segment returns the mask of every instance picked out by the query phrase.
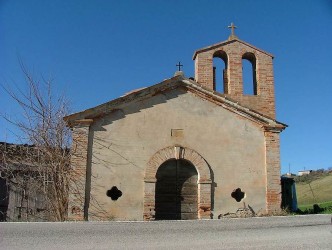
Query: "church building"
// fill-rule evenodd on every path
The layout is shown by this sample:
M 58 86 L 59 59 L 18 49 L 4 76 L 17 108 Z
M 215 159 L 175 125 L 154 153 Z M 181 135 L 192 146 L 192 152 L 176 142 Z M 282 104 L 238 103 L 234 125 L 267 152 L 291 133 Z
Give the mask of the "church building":
M 71 163 L 75 173 L 71 184 L 68 211 L 68 220 L 120 220 L 217 219 L 220 215 L 237 212 L 239 208 L 248 207 L 256 213 L 271 213 L 280 209 L 281 203 L 279 133 L 288 126 L 276 121 L 273 68 L 273 55 L 239 39 L 234 33 L 235 26 L 231 24 L 232 33 L 227 40 L 196 50 L 193 56 L 195 63 L 195 78 L 187 78 L 181 70 L 177 71 L 173 77 L 146 88 L 136 90 L 101 105 L 64 117 L 73 132 L 73 138 Z M 243 68 L 243 61 L 249 62 L 251 66 L 253 91 L 249 95 L 244 93 Z M 213 63 L 215 59 L 223 61 L 224 69 L 215 68 Z M 217 72 L 222 76 L 221 82 L 215 80 Z

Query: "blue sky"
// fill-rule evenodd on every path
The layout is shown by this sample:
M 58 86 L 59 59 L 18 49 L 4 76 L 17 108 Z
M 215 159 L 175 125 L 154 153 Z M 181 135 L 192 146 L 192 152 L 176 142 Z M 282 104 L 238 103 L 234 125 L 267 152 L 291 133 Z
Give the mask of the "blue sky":
M 191 58 L 195 50 L 227 39 L 230 32 L 227 26 L 233 21 L 238 27 L 236 33 L 240 39 L 275 55 L 274 65 L 277 119 L 290 126 L 281 135 L 281 157 L 282 173 L 287 172 L 290 164 L 292 173 L 302 169 L 315 169 L 332 167 L 332 62 L 332 0 L 278 0 L 273 1 L 227 0 L 167 0 L 116 1 L 108 0 L 73 0 L 69 1 L 57 0 L 48 1 L 40 0 L 0 0 L 0 82 L 6 84 L 24 86 L 18 60 L 20 57 L 36 76 L 53 77 L 55 93 L 64 93 L 71 100 L 73 112 L 92 107 L 118 97 L 130 90 L 152 85 L 172 76 L 176 69 L 175 64 L 181 60 L 186 77 L 194 76 L 194 63 Z M 13 101 L 0 88 L 0 112 L 16 116 L 20 111 Z M 0 141 L 15 142 L 15 129 L 0 119 Z

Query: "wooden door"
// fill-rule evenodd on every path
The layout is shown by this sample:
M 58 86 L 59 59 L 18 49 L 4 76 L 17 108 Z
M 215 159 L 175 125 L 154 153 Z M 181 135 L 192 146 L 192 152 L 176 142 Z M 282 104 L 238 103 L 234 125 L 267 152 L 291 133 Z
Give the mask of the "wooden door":
M 156 175 L 157 179 L 155 198 L 156 220 L 176 220 L 197 219 L 197 185 L 198 175 L 196 169 L 190 162 L 183 160 L 169 160 L 162 164 L 159 168 Z

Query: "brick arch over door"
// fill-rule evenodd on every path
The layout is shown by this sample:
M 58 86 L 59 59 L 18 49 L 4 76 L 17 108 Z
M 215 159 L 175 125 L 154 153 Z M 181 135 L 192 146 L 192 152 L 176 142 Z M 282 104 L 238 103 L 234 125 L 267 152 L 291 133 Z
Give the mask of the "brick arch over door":
M 211 199 L 212 181 L 210 167 L 202 156 L 198 153 L 192 149 L 179 146 L 172 146 L 160 150 L 154 154 L 148 162 L 145 174 L 144 183 L 145 181 L 144 194 L 144 209 L 143 214 L 144 220 L 155 220 L 155 197 L 156 175 L 157 171 L 161 164 L 168 160 L 173 159 L 183 159 L 188 161 L 195 166 L 198 173 L 198 219 L 206 219 L 210 218 L 211 210 Z

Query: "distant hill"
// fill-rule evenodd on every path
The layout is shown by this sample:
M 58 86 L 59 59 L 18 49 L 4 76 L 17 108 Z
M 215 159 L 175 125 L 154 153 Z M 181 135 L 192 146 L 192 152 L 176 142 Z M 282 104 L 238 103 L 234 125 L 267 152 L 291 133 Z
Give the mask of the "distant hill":
M 301 177 L 295 177 L 296 184 L 297 198 L 299 205 L 310 204 L 332 201 L 332 173 L 316 173 Z

